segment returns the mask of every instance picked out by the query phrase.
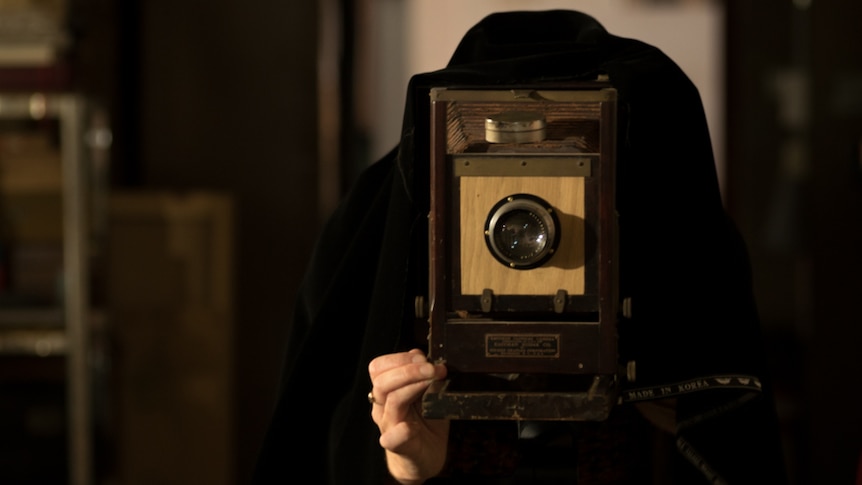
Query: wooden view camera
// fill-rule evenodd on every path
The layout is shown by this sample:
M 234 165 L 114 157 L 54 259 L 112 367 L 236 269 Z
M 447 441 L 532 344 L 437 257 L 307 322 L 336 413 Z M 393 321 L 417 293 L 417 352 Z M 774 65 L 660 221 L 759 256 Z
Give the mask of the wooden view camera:
M 425 417 L 460 419 L 603 420 L 617 400 L 619 368 L 616 327 L 619 310 L 615 198 L 616 92 L 606 81 L 573 86 L 514 89 L 434 88 L 430 90 L 431 174 L 429 316 L 429 357 L 448 366 L 448 379 L 433 384 L 423 397 L 422 407 Z

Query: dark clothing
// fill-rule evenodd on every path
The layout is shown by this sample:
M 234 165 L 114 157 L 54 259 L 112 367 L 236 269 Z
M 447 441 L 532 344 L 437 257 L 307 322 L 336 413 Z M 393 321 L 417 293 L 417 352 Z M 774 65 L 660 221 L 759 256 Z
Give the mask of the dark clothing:
M 538 436 L 530 439 L 520 438 L 519 428 L 525 423 L 506 421 L 455 421 L 452 425 L 448 463 L 440 479 L 429 480 L 428 484 L 477 483 L 516 484 L 639 484 L 650 483 L 653 474 L 662 472 L 667 458 L 656 460 L 663 453 L 669 456 L 672 449 L 672 435 L 662 433 L 645 421 L 634 408 L 620 406 L 613 410 L 611 417 L 601 422 L 548 422 L 532 423 L 543 427 Z M 668 480 L 659 483 L 674 483 Z
M 324 229 L 302 286 L 290 330 L 281 393 L 258 464 L 254 483 L 288 483 L 301 476 L 306 483 L 385 483 L 387 474 L 366 395 L 371 385 L 366 366 L 376 356 L 425 344 L 415 331 L 414 296 L 427 294 L 428 134 L 428 88 L 435 86 L 496 86 L 590 80 L 605 74 L 618 92 L 617 204 L 620 230 L 621 294 L 632 297 L 633 317 L 619 325 L 621 361 L 637 360 L 638 379 L 606 422 L 573 424 L 570 445 L 560 470 L 577 468 L 580 483 L 648 483 L 658 476 L 657 483 L 783 483 L 785 479 L 769 385 L 764 370 L 758 316 L 752 294 L 746 247 L 722 206 L 707 125 L 697 89 L 677 65 L 657 49 L 639 41 L 612 36 L 589 15 L 568 11 L 494 13 L 477 24 L 465 36 L 445 69 L 412 77 L 408 89 L 401 142 L 395 150 L 365 170 Z M 552 448 L 531 450 L 532 444 L 516 440 L 515 423 L 456 422 L 453 427 L 453 446 L 447 470 L 450 479 L 494 471 L 498 481 L 464 479 L 463 483 L 512 483 L 527 460 L 555 455 Z M 674 455 L 666 460 L 653 460 L 654 443 L 668 441 L 631 408 L 640 399 L 659 399 L 666 392 L 677 400 L 677 424 Z M 478 446 L 474 459 L 465 464 L 472 443 L 484 441 L 497 447 Z M 585 470 L 604 470 L 605 477 L 590 481 Z M 489 442 L 487 433 L 503 433 Z

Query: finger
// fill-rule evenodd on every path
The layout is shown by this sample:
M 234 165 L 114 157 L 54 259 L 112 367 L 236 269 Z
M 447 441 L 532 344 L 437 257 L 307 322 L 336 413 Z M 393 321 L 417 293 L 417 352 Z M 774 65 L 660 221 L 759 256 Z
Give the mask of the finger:
M 382 355 L 375 358 L 370 362 L 368 368 L 369 374 L 372 380 L 378 375 L 391 369 L 414 362 L 422 362 L 426 361 L 424 354 L 420 349 L 413 349 L 408 352 L 402 352 Z
M 408 384 L 434 377 L 435 372 L 421 351 L 415 349 L 408 352 L 384 355 L 374 359 L 369 365 L 369 373 L 372 384 L 372 389 L 369 395 L 369 401 L 381 404 L 385 402 L 386 395 L 393 390 Z
M 406 419 L 415 408 L 413 402 L 406 402 L 399 399 L 390 399 L 387 404 L 373 405 L 371 411 L 372 421 L 377 425 L 381 433 L 385 433 L 393 426 Z
M 417 406 L 422 396 L 432 382 L 445 378 L 447 369 L 441 364 L 432 366 L 428 363 L 427 366 L 433 367 L 433 376 L 404 384 L 389 392 L 385 396 L 385 401 L 372 407 L 371 413 L 373 421 L 380 427 L 381 431 L 385 431 L 392 425 L 402 420 L 407 419 L 411 412 L 415 413 L 418 409 Z
M 379 439 L 379 443 L 382 448 L 398 453 L 402 453 L 406 451 L 403 447 L 421 432 L 417 423 L 400 422 L 381 434 Z
M 372 417 L 379 426 L 383 425 L 385 421 L 390 421 L 400 419 L 405 415 L 414 401 L 419 398 L 432 381 L 438 375 L 444 375 L 445 369 L 439 372 L 438 367 L 426 362 L 408 364 L 393 368 L 379 375 L 372 381 L 373 385 L 371 393 L 374 404 L 372 408 Z M 384 411 L 390 417 L 384 421 Z
M 375 407 L 372 411 L 372 417 L 384 433 L 393 424 L 406 420 L 410 414 L 416 411 L 415 405 L 419 401 L 431 382 L 430 380 L 424 380 L 404 386 L 394 391 L 387 394 L 385 403 Z
M 439 379 L 445 376 L 446 372 L 445 366 L 441 364 L 434 365 L 426 361 L 423 356 L 415 356 L 415 361 L 396 367 L 390 369 L 375 376 L 372 380 L 372 391 L 376 402 L 382 404 L 386 402 L 389 394 L 409 385 L 416 383 L 427 383 L 435 379 Z
M 407 352 L 395 353 L 382 355 L 372 360 L 369 364 L 368 369 L 372 384 L 372 388 L 368 395 L 369 402 L 373 404 L 381 404 L 385 402 L 385 396 L 393 387 L 405 384 L 411 380 L 411 376 L 415 371 L 421 374 L 422 370 L 409 371 L 399 370 L 389 376 L 381 377 L 382 375 L 398 369 L 406 365 L 414 364 L 422 364 L 427 362 L 423 352 L 417 348 Z M 387 385 L 381 386 L 382 383 Z

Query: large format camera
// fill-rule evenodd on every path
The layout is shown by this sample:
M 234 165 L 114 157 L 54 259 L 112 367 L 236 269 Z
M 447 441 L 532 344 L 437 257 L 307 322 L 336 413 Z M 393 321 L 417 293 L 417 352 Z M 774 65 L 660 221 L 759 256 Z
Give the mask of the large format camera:
M 447 364 L 448 379 L 433 384 L 422 398 L 423 415 L 432 418 L 473 419 L 604 420 L 617 400 L 620 371 L 617 341 L 617 324 L 621 309 L 618 287 L 617 215 L 615 208 L 616 91 L 605 79 L 573 85 L 478 88 L 439 87 L 430 89 L 430 177 L 431 193 L 429 241 L 429 358 Z

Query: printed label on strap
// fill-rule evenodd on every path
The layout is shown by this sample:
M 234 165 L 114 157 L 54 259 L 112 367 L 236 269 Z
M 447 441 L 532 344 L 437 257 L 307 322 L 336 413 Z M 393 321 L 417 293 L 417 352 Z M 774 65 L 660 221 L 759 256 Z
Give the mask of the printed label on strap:
M 725 375 L 721 376 L 703 377 L 676 383 L 624 390 L 621 395 L 622 402 L 631 402 L 667 398 L 699 391 L 721 389 L 746 389 L 757 392 L 761 392 L 761 382 L 757 377 L 742 375 Z

